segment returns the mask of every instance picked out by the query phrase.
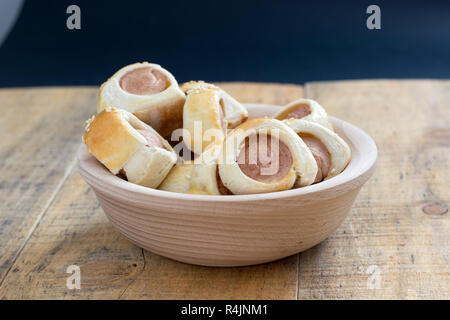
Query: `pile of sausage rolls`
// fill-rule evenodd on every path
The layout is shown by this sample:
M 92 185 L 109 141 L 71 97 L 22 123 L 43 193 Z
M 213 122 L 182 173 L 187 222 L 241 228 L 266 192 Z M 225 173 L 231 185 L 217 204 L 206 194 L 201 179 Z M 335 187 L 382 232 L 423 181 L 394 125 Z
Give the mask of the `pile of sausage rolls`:
M 145 62 L 126 66 L 119 70 L 101 86 L 97 106 L 97 115 L 88 120 L 83 138 L 89 152 L 115 175 L 135 184 L 172 192 L 208 195 L 254 194 L 279 191 L 307 186 L 330 178 L 342 172 L 350 161 L 351 151 L 346 142 L 336 134 L 324 108 L 314 100 L 302 99 L 289 103 L 273 116 L 248 120 L 248 114 L 245 107 L 221 88 L 202 81 L 192 81 L 179 86 L 173 75 L 159 65 Z

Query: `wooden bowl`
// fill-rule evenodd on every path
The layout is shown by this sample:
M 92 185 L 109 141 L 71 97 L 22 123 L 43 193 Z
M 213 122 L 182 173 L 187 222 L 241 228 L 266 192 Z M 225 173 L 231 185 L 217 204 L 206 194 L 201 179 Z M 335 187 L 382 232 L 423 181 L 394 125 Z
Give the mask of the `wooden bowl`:
M 361 187 L 374 172 L 377 158 L 377 149 L 373 140 L 360 129 L 339 119 L 331 118 L 337 133 L 347 141 L 352 151 L 352 160 L 342 173 L 326 181 L 306 187 L 279 192 L 251 195 L 213 196 L 182 194 L 152 189 L 130 183 L 113 175 L 93 157 L 88 154 L 84 143 L 80 147 L 78 153 L 79 171 L 86 182 L 93 188 L 104 211 L 111 222 L 124 236 L 140 247 L 166 257 L 187 263 L 210 266 L 240 266 L 258 264 L 275 260 L 297 253 L 312 247 L 325 239 L 338 228 L 348 213 Z M 247 104 L 250 117 L 271 116 L 280 107 L 267 105 Z

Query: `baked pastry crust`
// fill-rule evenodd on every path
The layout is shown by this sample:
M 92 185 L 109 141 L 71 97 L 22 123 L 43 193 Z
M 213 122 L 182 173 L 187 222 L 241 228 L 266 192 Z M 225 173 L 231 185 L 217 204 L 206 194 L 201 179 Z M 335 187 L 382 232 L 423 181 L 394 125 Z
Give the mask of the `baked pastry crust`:
M 181 162 L 175 165 L 171 170 L 167 176 L 158 188 L 161 190 L 179 193 L 188 193 L 190 189 L 191 173 L 194 165 L 193 161 L 184 161 L 186 162 Z
M 204 82 L 191 82 L 182 85 L 181 89 L 186 92 L 187 96 L 183 111 L 183 127 L 184 131 L 183 140 L 188 148 L 197 154 L 201 154 L 211 142 L 221 143 L 225 137 L 227 129 L 233 128 L 243 122 L 248 118 L 248 112 L 241 104 L 220 88 Z M 211 133 L 206 136 L 203 133 Z
M 128 181 L 148 187 L 155 188 L 160 184 L 177 160 L 177 156 L 167 141 L 160 136 L 153 128 L 141 121 L 131 113 L 124 110 L 112 108 L 106 108 L 95 117 L 88 120 L 83 140 L 87 147 L 89 153 L 94 156 L 114 174 L 118 174 L 122 169 L 128 180 Z M 163 148 L 155 146 L 147 146 L 147 140 L 136 130 L 144 130 L 150 132 L 160 139 Z
M 108 107 L 113 107 L 123 109 L 132 113 L 140 119 L 151 126 L 164 137 L 168 136 L 174 130 L 182 126 L 182 119 L 183 107 L 185 100 L 185 95 L 180 89 L 176 80 L 172 74 L 159 65 L 145 62 L 128 65 L 122 68 L 111 77 L 101 86 L 97 103 L 97 112 L 99 113 L 104 109 Z M 130 93 L 122 89 L 120 82 L 121 78 L 127 73 L 136 69 L 145 67 L 149 67 L 162 73 L 166 77 L 167 83 L 166 89 L 158 93 L 147 95 L 142 95 Z
M 313 183 L 318 169 L 317 164 L 310 150 L 297 134 L 285 124 L 281 121 L 275 119 L 263 118 L 249 120 L 239 126 L 226 137 L 220 156 L 219 173 L 224 186 L 230 190 L 233 194 L 244 194 L 261 193 L 279 191 L 290 189 L 296 184 L 300 186 L 306 186 Z M 291 153 L 293 161 L 292 167 L 286 175 L 278 180 L 270 182 L 263 182 L 255 180 L 244 174 L 241 170 L 236 160 L 245 143 L 245 139 L 251 135 L 262 133 L 275 136 L 286 145 Z
M 222 195 L 219 188 L 218 165 L 218 159 L 222 146 L 221 142 L 220 144 L 211 144 L 198 158 L 194 160 L 195 163 L 192 170 L 191 177 L 189 193 L 193 194 L 216 195 Z
M 315 122 L 333 131 L 335 131 L 328 117 L 327 113 L 323 107 L 317 102 L 313 100 L 309 99 L 300 99 L 292 102 L 288 104 L 275 114 L 274 114 L 273 118 L 280 120 L 286 120 L 290 119 L 288 115 L 296 110 L 302 106 L 308 106 L 310 111 L 309 114 L 301 118 L 303 120 Z
M 227 128 L 230 129 L 234 128 L 248 119 L 248 112 L 244 106 L 225 91 L 219 87 L 212 84 L 201 81 L 191 81 L 183 84 L 179 88 L 187 95 L 189 91 L 196 88 L 199 89 L 217 89 L 220 91 L 224 104 L 223 103 L 224 113 L 225 118 L 227 121 Z
M 351 160 L 351 150 L 347 143 L 333 131 L 317 123 L 300 119 L 283 120 L 293 131 L 300 135 L 303 134 L 313 136 L 320 140 L 326 147 L 331 157 L 331 166 L 325 180 L 337 175 L 343 171 Z
M 198 157 L 194 160 L 183 162 L 176 165 L 170 172 L 159 188 L 161 190 L 182 193 L 206 195 L 219 195 L 223 194 L 219 186 L 218 167 L 218 157 L 223 144 L 214 144 L 216 145 L 211 145 Z

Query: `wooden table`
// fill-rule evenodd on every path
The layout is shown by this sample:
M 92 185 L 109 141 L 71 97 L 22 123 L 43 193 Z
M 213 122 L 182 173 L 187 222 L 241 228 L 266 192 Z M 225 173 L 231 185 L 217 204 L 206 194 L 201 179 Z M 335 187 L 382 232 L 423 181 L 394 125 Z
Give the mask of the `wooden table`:
M 86 119 L 95 113 L 97 88 L 85 87 L 0 89 L 0 167 L 0 298 L 103 299 L 240 299 L 397 298 L 450 299 L 450 218 L 448 213 L 450 172 L 449 167 L 450 123 L 450 81 L 418 80 L 399 81 L 398 80 L 307 83 L 304 87 L 293 85 L 238 83 L 220 84 L 240 101 L 274 104 L 283 104 L 303 96 L 318 100 L 330 113 L 362 128 L 373 137 L 379 148 L 379 164 L 376 173 L 361 191 L 348 217 L 337 231 L 321 244 L 305 252 L 270 264 L 237 268 L 207 268 L 178 263 L 143 250 L 130 243 L 114 229 L 105 216 L 92 191 L 78 174 L 75 157 Z M 81 290 L 70 290 L 66 288 L 67 268 L 71 265 L 79 265 L 81 272 Z

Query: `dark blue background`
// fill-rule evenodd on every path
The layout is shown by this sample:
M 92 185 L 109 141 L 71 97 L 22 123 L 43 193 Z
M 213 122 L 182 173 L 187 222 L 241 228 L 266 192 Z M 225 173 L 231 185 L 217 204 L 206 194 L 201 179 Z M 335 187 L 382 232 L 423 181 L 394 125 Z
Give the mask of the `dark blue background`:
M 252 0 L 194 1 L 87 1 L 65 0 L 45 1 L 27 0 L 14 28 L 0 49 L 0 86 L 55 85 L 98 85 L 121 66 L 138 61 L 148 61 L 158 63 L 171 71 L 180 82 L 195 79 L 211 81 L 258 81 L 302 83 L 306 81 L 369 78 L 450 78 L 450 1 L 256 1 Z M 66 28 L 66 7 L 74 3 L 81 7 L 82 30 L 72 31 Z M 374 3 L 381 7 L 382 30 L 367 30 L 366 25 L 366 7 Z

